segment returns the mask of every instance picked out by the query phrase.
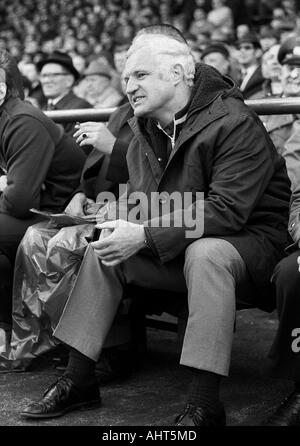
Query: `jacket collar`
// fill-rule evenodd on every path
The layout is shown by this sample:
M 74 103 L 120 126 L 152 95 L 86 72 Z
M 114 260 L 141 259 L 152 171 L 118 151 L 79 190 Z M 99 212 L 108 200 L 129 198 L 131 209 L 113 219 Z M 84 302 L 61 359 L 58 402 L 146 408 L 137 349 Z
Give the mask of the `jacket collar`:
M 173 155 L 185 142 L 196 134 L 200 132 L 207 126 L 217 119 L 229 113 L 223 101 L 223 96 L 220 95 L 210 101 L 212 102 L 201 107 L 195 108 L 192 113 L 189 111 L 184 127 L 175 144 L 175 149 Z M 132 117 L 128 122 L 132 130 L 140 142 L 145 151 L 149 151 L 149 146 L 147 142 L 147 150 L 145 147 L 145 139 L 143 133 L 143 127 L 140 122 L 136 117 Z
M 191 99 L 187 113 L 187 118 L 184 126 L 176 142 L 174 148 L 167 164 L 166 169 L 180 148 L 191 138 L 200 132 L 214 121 L 229 113 L 223 101 L 223 97 L 235 97 L 243 100 L 242 95 L 233 81 L 229 78 L 223 76 L 215 69 L 207 65 L 201 63 L 196 65 L 196 69 L 194 86 L 191 93 Z M 144 135 L 145 121 L 133 117 L 128 122 L 133 132 L 139 141 L 141 149 L 143 150 L 151 165 L 152 170 L 156 180 L 159 181 L 159 173 L 161 169 L 153 151 Z
M 200 63 L 196 65 L 196 69 L 195 73 L 194 84 L 191 95 L 192 100 L 189 108 L 188 115 L 190 115 L 199 110 L 204 108 L 213 102 L 219 95 L 224 97 L 229 96 L 238 98 L 242 100 L 243 98 L 242 94 L 230 77 L 223 76 L 214 68 L 204 64 Z
M 145 156 L 148 160 L 155 180 L 158 186 L 159 185 L 168 168 L 168 167 L 179 150 L 181 150 L 186 142 L 195 135 L 199 133 L 214 121 L 229 113 L 225 105 L 221 96 L 219 96 L 210 104 L 206 106 L 206 109 L 201 112 L 199 109 L 199 114 L 195 113 L 188 119 L 177 140 L 173 151 L 172 151 L 167 164 L 165 170 L 163 171 L 152 149 L 144 135 L 139 121 L 133 116 L 128 122 L 133 132 L 139 143 L 140 148 L 144 153 Z

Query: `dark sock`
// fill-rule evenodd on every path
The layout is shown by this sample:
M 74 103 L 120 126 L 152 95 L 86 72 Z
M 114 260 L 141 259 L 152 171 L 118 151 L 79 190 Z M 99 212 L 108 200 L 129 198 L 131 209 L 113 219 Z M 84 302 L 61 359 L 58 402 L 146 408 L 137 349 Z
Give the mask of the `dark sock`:
M 64 374 L 68 375 L 73 381 L 77 386 L 82 387 L 90 386 L 96 382 L 95 374 L 95 370 L 96 362 L 92 360 L 75 349 L 71 349 L 70 352 L 68 364 Z
M 214 412 L 218 408 L 220 407 L 219 392 L 220 387 L 221 375 L 216 374 L 211 372 L 200 370 L 192 368 L 189 368 L 191 375 L 191 380 L 189 388 L 188 403 L 196 406 L 200 406 Z

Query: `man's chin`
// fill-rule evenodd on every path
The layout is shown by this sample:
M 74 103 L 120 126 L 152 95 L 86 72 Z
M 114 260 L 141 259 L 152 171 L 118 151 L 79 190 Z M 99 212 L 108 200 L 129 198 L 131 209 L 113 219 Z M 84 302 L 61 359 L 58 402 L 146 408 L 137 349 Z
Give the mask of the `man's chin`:
M 135 116 L 138 117 L 143 117 L 147 116 L 147 113 L 143 107 L 137 107 L 133 109 L 134 113 Z

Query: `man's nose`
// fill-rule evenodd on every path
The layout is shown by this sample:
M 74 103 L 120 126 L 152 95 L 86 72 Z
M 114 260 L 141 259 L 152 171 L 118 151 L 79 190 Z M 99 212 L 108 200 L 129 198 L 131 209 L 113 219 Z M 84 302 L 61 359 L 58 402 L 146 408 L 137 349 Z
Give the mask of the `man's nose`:
M 137 82 L 133 79 L 129 79 L 126 85 L 126 94 L 131 94 L 137 90 L 138 88 Z
M 53 83 L 51 78 L 47 77 L 43 77 L 45 78 L 41 78 L 41 84 L 48 84 Z

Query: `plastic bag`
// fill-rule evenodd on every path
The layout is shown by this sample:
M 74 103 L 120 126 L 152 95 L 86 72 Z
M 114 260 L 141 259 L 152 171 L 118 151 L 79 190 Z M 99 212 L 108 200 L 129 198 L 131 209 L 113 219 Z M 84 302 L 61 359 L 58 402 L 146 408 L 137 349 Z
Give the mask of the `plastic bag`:
M 0 371 L 26 370 L 34 358 L 56 346 L 52 334 L 71 291 L 79 269 L 83 256 L 88 245 L 88 239 L 92 238 L 94 230 L 94 224 L 87 224 L 67 227 L 60 229 L 54 228 L 47 222 L 42 222 L 28 228 L 26 233 L 19 246 L 16 258 L 13 291 L 13 322 L 11 334 L 7 332 L 0 339 Z

